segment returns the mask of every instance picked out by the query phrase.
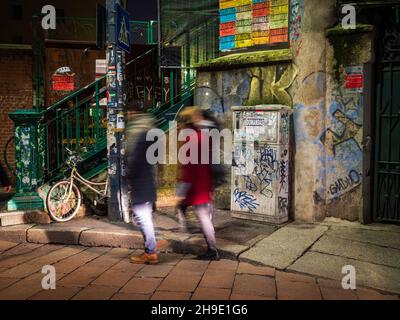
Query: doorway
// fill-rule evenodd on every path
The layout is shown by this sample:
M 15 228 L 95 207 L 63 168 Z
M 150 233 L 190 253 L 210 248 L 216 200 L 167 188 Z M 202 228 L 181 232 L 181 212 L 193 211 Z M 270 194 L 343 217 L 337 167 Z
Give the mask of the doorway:
M 376 86 L 375 129 L 374 177 L 373 194 L 373 221 L 378 222 L 400 223 L 400 22 L 393 8 L 386 18 L 385 23 L 382 27 L 379 37 L 377 61 Z

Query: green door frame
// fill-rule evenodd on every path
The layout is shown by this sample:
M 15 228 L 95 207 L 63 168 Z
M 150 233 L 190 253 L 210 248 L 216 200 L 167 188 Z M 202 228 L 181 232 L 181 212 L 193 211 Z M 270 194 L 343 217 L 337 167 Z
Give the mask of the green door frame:
M 375 79 L 374 94 L 373 100 L 375 106 L 373 115 L 373 135 L 375 142 L 373 156 L 373 160 L 372 164 L 374 169 L 373 178 L 373 185 L 372 220 L 376 222 L 400 223 L 400 219 L 399 214 L 393 218 L 385 215 L 392 215 L 389 206 L 387 212 L 382 215 L 382 212 L 378 212 L 378 209 L 381 208 L 379 201 L 386 201 L 385 205 L 394 205 L 396 196 L 396 191 L 389 188 L 396 188 L 396 183 L 390 179 L 396 180 L 392 176 L 400 174 L 397 170 L 400 168 L 400 158 L 396 160 L 392 160 L 392 150 L 396 145 L 397 140 L 393 141 L 392 131 L 396 128 L 391 121 L 397 118 L 397 126 L 400 120 L 391 109 L 398 106 L 393 103 L 393 94 L 396 90 L 394 74 L 399 72 L 400 64 L 400 57 L 399 55 L 385 59 L 385 52 L 382 52 L 382 43 L 377 41 L 376 52 Z M 382 101 L 377 100 L 382 99 L 380 95 L 382 91 L 379 89 L 384 87 L 382 81 L 383 71 L 388 69 L 389 65 L 390 79 L 391 82 L 390 87 L 390 102 L 389 106 L 385 106 L 385 111 L 389 107 L 390 113 L 380 114 L 380 110 Z M 378 119 L 390 119 L 390 126 L 386 121 L 385 130 L 390 130 L 385 134 L 389 134 L 389 140 L 385 149 L 382 150 L 388 150 L 388 159 L 381 158 L 381 149 L 385 145 L 379 140 L 384 131 L 381 131 L 381 123 Z M 396 23 L 400 24 L 400 6 L 396 12 Z M 383 39 L 383 34 L 387 30 L 380 30 L 379 39 Z M 380 179 L 388 179 L 382 181 L 382 190 L 380 190 Z M 390 177 L 383 178 L 383 174 Z M 381 170 L 384 166 L 385 170 Z M 395 50 L 392 50 L 393 55 Z
M 364 117 L 363 121 L 364 125 L 363 130 L 363 141 L 362 145 L 363 153 L 363 182 L 362 186 L 363 198 L 363 207 L 362 216 L 359 217 L 362 224 L 368 224 L 373 222 L 373 199 L 374 193 L 373 189 L 374 183 L 374 144 L 375 138 L 374 129 L 375 123 L 374 118 L 374 110 L 376 105 L 375 94 L 376 89 L 375 72 L 376 65 L 374 61 L 364 64 Z

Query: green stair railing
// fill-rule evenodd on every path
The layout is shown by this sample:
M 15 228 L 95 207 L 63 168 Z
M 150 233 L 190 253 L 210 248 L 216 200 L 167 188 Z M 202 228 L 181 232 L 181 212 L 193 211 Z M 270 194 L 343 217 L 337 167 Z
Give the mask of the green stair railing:
M 58 178 L 63 169 L 67 155 L 66 148 L 80 152 L 83 160 L 83 165 L 88 164 L 85 170 L 88 179 L 107 168 L 106 150 L 107 140 L 107 108 L 106 103 L 101 104 L 102 100 L 106 98 L 106 79 L 104 77 L 96 81 L 64 98 L 46 110 L 42 112 L 42 119 L 39 126 L 39 135 L 43 140 L 43 147 L 39 155 L 43 169 L 41 173 L 42 181 L 46 182 Z M 148 111 L 154 115 L 158 127 L 167 132 L 169 121 L 174 121 L 178 112 L 184 107 L 192 103 L 194 88 L 194 78 L 181 73 L 180 69 L 163 70 L 159 75 L 157 68 L 157 49 L 153 48 L 127 63 L 128 99 L 142 100 Z
M 161 71 L 158 70 L 158 55 L 157 48 L 152 48 L 137 58 L 127 63 L 127 67 L 128 99 L 130 99 L 142 101 L 148 112 L 154 109 L 166 108 L 173 105 L 178 102 L 181 93 L 193 87 L 194 78 L 194 71 L 190 72 L 189 68 L 184 69 L 178 68 L 161 68 Z
M 40 176 L 43 182 L 49 181 L 60 173 L 67 157 L 66 148 L 82 153 L 82 150 L 87 150 L 81 155 L 84 160 L 98 154 L 106 148 L 106 139 L 107 126 L 106 122 L 107 106 L 105 102 L 106 96 L 105 77 L 98 80 L 66 97 L 59 102 L 42 112 L 42 119 L 38 127 L 39 133 L 39 137 L 44 140 L 40 144 L 39 158 L 42 164 L 43 169 Z
M 177 120 L 177 116 L 181 110 L 188 106 L 192 104 L 194 94 L 194 90 L 195 86 L 193 81 L 193 83 L 179 94 L 169 101 L 166 102 L 157 109 L 153 109 L 151 112 L 156 120 L 156 126 L 166 132 L 169 131 L 169 123 Z

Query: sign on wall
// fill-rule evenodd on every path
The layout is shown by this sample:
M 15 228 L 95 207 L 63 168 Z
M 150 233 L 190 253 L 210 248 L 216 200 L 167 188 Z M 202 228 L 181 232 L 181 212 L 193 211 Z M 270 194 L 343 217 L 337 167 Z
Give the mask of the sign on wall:
M 363 67 L 361 66 L 357 66 L 355 67 L 347 67 L 345 70 L 345 88 L 347 92 L 358 93 L 363 93 L 364 79 L 363 71 Z
M 52 76 L 53 91 L 74 91 L 75 89 L 74 80 L 74 76 L 64 75 L 59 75 L 57 74 Z
M 262 46 L 274 45 L 288 42 L 289 26 L 289 0 L 220 0 L 220 50 L 225 51 Z
M 52 76 L 52 90 L 55 91 L 64 91 L 66 92 L 75 90 L 75 75 L 71 70 L 69 67 L 61 67 L 56 70 L 56 71 Z
M 95 80 L 97 80 L 101 78 L 107 74 L 107 60 L 105 59 L 96 59 L 95 62 L 95 72 L 96 76 Z

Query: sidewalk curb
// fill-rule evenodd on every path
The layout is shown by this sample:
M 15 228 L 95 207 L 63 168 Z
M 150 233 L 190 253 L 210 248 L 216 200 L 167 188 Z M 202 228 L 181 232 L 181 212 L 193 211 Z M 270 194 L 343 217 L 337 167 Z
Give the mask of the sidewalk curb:
M 30 224 L 31 225 L 26 224 L 24 225 L 20 225 L 5 227 L 0 227 L 0 240 L 12 242 L 23 243 L 27 242 L 27 233 L 29 229 L 35 226 L 36 225 Z
M 6 227 L 0 227 L 0 240 L 24 243 L 53 244 L 70 245 L 79 245 L 87 247 L 105 247 L 131 249 L 143 249 L 143 238 L 140 231 L 132 230 L 108 230 L 105 228 L 93 228 L 79 227 L 56 225 L 22 225 Z M 203 253 L 207 250 L 207 246 L 203 237 L 199 234 L 188 234 L 174 233 L 170 231 L 160 232 L 158 237 L 169 241 L 169 246 L 161 251 L 182 254 L 193 254 L 197 255 Z M 249 249 L 249 247 L 230 242 L 222 239 L 217 239 L 218 246 L 221 257 L 233 260 L 238 260 L 239 255 L 243 252 Z

